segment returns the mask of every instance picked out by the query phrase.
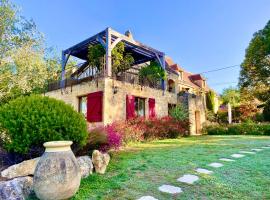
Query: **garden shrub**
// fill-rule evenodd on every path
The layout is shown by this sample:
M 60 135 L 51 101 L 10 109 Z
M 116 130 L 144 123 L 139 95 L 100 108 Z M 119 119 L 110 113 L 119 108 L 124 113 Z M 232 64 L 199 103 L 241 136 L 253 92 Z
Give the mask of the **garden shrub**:
M 121 136 L 123 145 L 124 144 L 127 144 L 133 142 L 140 142 L 144 140 L 144 122 L 143 124 L 144 119 L 140 118 L 136 118 L 132 120 L 122 121 L 118 121 L 113 123 L 116 130 Z
M 107 134 L 107 140 L 106 144 L 101 145 L 100 150 L 104 152 L 106 152 L 112 149 L 117 150 L 121 147 L 122 141 L 121 134 L 118 133 L 116 129 L 114 124 L 110 124 L 112 125 L 108 125 L 104 128 Z
M 226 135 L 227 133 L 227 127 L 218 125 L 211 125 L 206 127 L 205 126 L 204 130 L 207 134 L 212 135 Z
M 205 129 L 206 133 L 207 133 L 210 135 L 270 135 L 270 124 L 268 123 L 261 124 L 246 122 L 248 123 L 235 124 L 227 125 L 223 125 L 207 126 Z
M 77 112 L 70 106 L 61 101 L 51 98 L 38 95 L 30 95 L 32 96 L 20 97 L 0 107 L 0 126 L 5 132 L 5 138 L 3 142 L 4 148 L 10 152 L 25 154 L 29 153 L 33 149 L 41 149 L 44 142 L 56 140 L 72 140 L 76 146 L 82 147 L 86 144 L 87 138 L 87 126 L 83 115 Z
M 169 113 L 172 118 L 178 121 L 182 121 L 187 120 L 189 115 L 188 110 L 188 108 L 183 104 L 177 104 L 175 107 L 170 110 L 170 113 Z
M 152 119 L 144 121 L 144 138 L 147 140 L 159 139 L 172 138 L 176 138 L 180 136 L 184 136 L 188 135 L 189 131 L 189 124 L 188 120 L 180 121 L 174 119 L 174 118 L 167 116 L 169 117 L 157 118 Z

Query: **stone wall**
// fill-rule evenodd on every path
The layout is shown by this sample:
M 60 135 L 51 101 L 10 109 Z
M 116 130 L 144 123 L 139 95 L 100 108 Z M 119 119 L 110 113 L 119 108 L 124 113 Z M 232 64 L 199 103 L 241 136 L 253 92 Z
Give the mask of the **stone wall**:
M 103 108 L 109 112 L 104 113 L 105 121 L 106 124 L 116 120 L 126 120 L 126 95 L 132 95 L 137 97 L 141 97 L 146 99 L 145 111 L 146 111 L 145 115 L 148 116 L 148 98 L 155 98 L 155 110 L 158 117 L 167 116 L 168 114 L 168 103 L 175 104 L 177 103 L 177 94 L 164 91 L 164 95 L 162 90 L 153 89 L 149 87 L 142 87 L 138 85 L 135 85 L 127 83 L 106 78 L 105 81 L 105 100 L 104 104 L 105 108 Z M 117 93 L 114 94 L 113 87 L 117 89 Z
M 154 89 L 149 87 L 145 87 L 138 85 L 115 80 L 109 78 L 105 78 L 97 81 L 96 80 L 83 83 L 67 88 L 63 90 L 57 90 L 49 92 L 44 95 L 48 96 L 53 97 L 57 99 L 62 100 L 67 103 L 72 105 L 76 111 L 78 111 L 79 105 L 79 97 L 84 96 L 90 93 L 99 91 L 103 91 L 103 121 L 98 123 L 94 123 L 93 125 L 105 125 L 113 122 L 119 120 L 126 120 L 126 95 L 132 95 L 137 97 L 141 97 L 146 99 L 145 104 L 145 115 L 148 116 L 148 98 L 155 98 L 155 107 L 156 113 L 158 117 L 167 116 L 168 114 L 168 104 L 177 104 L 178 100 L 177 95 L 177 83 L 176 86 L 176 92 L 171 94 L 171 92 Z M 200 111 L 201 123 L 205 122 L 205 106 L 202 97 L 198 96 L 192 99 L 192 95 L 188 95 L 188 100 L 189 112 L 191 127 L 191 133 L 194 134 L 196 133 L 195 119 L 195 111 Z M 174 76 L 174 80 L 177 82 Z
M 88 82 L 84 82 L 80 84 L 72 86 L 66 87 L 66 88 L 61 90 L 61 89 L 56 90 L 45 93 L 45 96 L 47 96 L 55 98 L 59 100 L 63 100 L 64 102 L 73 106 L 76 111 L 79 111 L 79 97 L 84 96 L 88 95 L 87 94 L 99 91 L 104 91 L 104 79 L 100 79 L 91 81 Z M 96 125 L 103 125 L 104 120 L 100 123 L 93 123 Z M 103 97 L 103 103 L 104 101 L 104 95 Z M 104 114 L 103 117 L 104 118 Z

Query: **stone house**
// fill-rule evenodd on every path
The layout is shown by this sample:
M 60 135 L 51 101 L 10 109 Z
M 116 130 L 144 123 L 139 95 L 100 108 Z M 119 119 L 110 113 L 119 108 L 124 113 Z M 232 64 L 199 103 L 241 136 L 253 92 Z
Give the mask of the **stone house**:
M 189 120 L 191 124 L 190 134 L 199 134 L 206 119 L 206 112 L 205 94 L 208 90 L 206 80 L 199 74 L 193 74 L 186 71 L 162 52 L 134 40 L 132 35 L 128 30 L 125 34 L 121 34 L 110 28 L 106 28 L 105 30 L 67 49 L 62 52 L 62 80 L 53 83 L 49 83 L 47 91 L 45 95 L 62 100 L 72 105 L 75 110 L 84 114 L 88 122 L 94 125 L 105 125 L 117 120 L 124 120 L 139 116 L 149 118 L 166 116 L 169 114 L 169 110 L 179 103 L 183 103 L 187 105 L 189 112 Z M 134 63 L 132 67 L 117 77 L 112 75 L 112 50 L 121 40 L 125 45 L 125 51 L 131 54 L 134 59 Z M 167 73 L 167 80 L 162 80 L 158 81 L 154 84 L 140 79 L 138 75 L 139 70 L 153 60 L 157 61 L 160 65 Z M 95 45 L 100 43 L 106 50 L 106 54 L 104 57 L 104 64 L 102 69 L 98 70 L 94 66 L 89 66 L 87 54 L 89 45 Z M 83 61 L 68 77 L 66 74 L 66 64 L 70 56 L 75 57 Z

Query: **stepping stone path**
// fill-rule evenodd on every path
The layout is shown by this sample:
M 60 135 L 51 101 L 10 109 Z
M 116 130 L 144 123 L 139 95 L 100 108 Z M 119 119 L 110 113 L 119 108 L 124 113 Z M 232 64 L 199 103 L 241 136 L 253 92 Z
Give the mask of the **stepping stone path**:
M 157 189 L 160 191 L 166 193 L 173 194 L 177 194 L 183 192 L 181 188 L 179 187 L 164 184 Z M 259 148 L 255 148 L 250 150 L 252 151 L 239 151 L 241 154 L 235 153 L 237 154 L 232 154 L 231 157 L 236 158 L 241 158 L 246 156 L 242 154 L 257 154 L 255 152 L 263 151 L 263 149 L 270 149 L 270 144 L 269 145 Z M 186 174 L 176 180 L 179 182 L 190 184 L 195 184 L 193 183 L 199 180 L 199 177 L 195 175 L 190 174 Z M 213 173 L 213 171 L 201 168 L 197 168 L 195 171 L 202 174 L 208 174 L 208 175 Z M 215 163 L 211 163 L 207 166 L 215 167 L 213 168 L 218 168 L 224 166 L 222 163 L 213 162 Z M 151 196 L 143 196 L 138 199 L 139 200 L 159 200 Z M 235 160 L 227 158 L 221 158 L 218 160 L 222 161 L 229 162 L 234 162 Z
M 238 154 L 232 154 L 231 157 L 237 158 L 241 158 L 245 156 L 246 155 Z
M 219 163 L 212 163 L 208 165 L 215 168 L 218 168 L 224 166 L 223 164 Z
M 192 184 L 198 180 L 199 180 L 199 177 L 195 175 L 187 174 L 177 179 L 177 181 L 189 184 Z
M 211 174 L 214 172 L 206 169 L 201 168 L 197 168 L 196 171 L 196 172 L 204 174 Z
M 262 149 L 255 148 L 250 150 L 254 151 L 258 151 L 257 152 L 264 150 Z
M 159 200 L 151 196 L 144 196 L 138 199 L 139 200 Z
M 221 158 L 218 160 L 229 162 L 234 162 L 236 160 L 225 158 Z
M 170 185 L 163 185 L 158 188 L 161 192 L 163 192 L 173 194 L 181 193 L 182 191 L 183 190 L 179 187 L 177 187 Z
M 247 154 L 257 154 L 255 152 L 245 151 L 240 151 L 240 153 Z

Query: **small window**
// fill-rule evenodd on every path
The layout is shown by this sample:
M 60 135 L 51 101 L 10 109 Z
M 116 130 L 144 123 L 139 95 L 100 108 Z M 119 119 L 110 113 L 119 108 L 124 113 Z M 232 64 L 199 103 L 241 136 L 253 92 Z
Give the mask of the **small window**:
M 79 112 L 82 113 L 86 118 L 87 114 L 87 97 L 85 96 L 81 96 L 83 97 L 79 97 Z
M 145 100 L 144 98 L 136 97 L 135 98 L 135 112 L 137 117 L 144 117 L 145 115 Z
M 176 104 L 170 104 L 169 102 L 168 107 L 168 114 L 170 117 L 171 110 L 175 108 L 176 106 Z
M 175 82 L 173 80 L 169 79 L 168 82 L 168 91 L 174 93 L 175 93 Z

